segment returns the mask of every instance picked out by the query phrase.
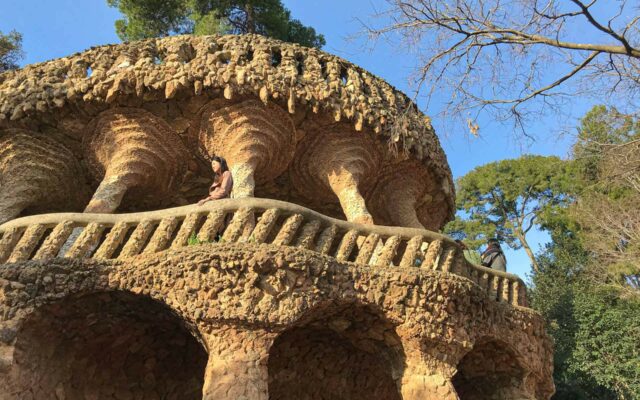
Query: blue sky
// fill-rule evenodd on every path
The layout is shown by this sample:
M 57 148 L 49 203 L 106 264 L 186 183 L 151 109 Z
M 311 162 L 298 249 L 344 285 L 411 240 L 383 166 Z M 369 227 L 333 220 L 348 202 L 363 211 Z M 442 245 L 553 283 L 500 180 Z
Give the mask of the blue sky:
M 115 33 L 114 22 L 119 16 L 118 11 L 108 7 L 105 0 L 22 0 L 18 1 L 0 0 L 0 30 L 4 32 L 14 29 L 23 34 L 23 47 L 27 55 L 21 64 L 29 64 L 69 55 L 93 46 L 121 42 Z M 382 0 L 284 0 L 285 5 L 291 10 L 294 17 L 325 35 L 328 43 L 323 50 L 336 54 L 369 70 L 405 92 L 409 92 L 408 77 L 415 64 L 415 60 L 382 41 L 372 48 L 366 45 L 362 37 L 355 37 L 362 28 L 357 19 L 366 20 L 374 8 L 383 6 Z M 480 120 L 482 129 L 480 138 L 471 137 L 463 131 L 450 131 L 451 124 L 435 118 L 433 124 L 441 139 L 455 178 L 461 176 L 473 168 L 499 159 L 514 158 L 526 153 L 566 157 L 573 137 L 561 133 L 568 128 L 576 125 L 576 119 L 591 107 L 586 101 L 576 100 L 567 111 L 573 118 L 558 119 L 555 115 L 540 119 L 529 127 L 536 138 L 535 142 L 527 143 L 517 140 L 512 127 L 498 124 L 485 117 Z M 524 251 L 507 250 L 508 270 L 525 278 L 530 269 L 529 262 Z M 532 232 L 529 238 L 535 251 L 549 239 L 543 232 Z M 440 99 L 436 96 L 432 103 L 436 108 Z M 424 101 L 419 98 L 419 105 L 425 110 Z

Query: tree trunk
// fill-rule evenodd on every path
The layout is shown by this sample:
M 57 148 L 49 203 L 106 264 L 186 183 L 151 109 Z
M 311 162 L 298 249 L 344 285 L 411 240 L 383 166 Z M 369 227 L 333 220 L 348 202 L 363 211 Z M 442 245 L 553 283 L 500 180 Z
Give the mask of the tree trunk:
M 515 233 L 517 237 L 528 256 L 531 262 L 533 268 L 535 272 L 539 272 L 540 271 L 539 264 L 538 264 L 534 254 L 529 245 L 526 239 L 526 238 L 525 234 L 519 231 Z
M 254 14 L 254 8 L 252 4 L 246 4 L 245 8 L 246 16 L 247 16 L 246 25 L 247 33 L 255 33 L 256 31 L 255 21 Z

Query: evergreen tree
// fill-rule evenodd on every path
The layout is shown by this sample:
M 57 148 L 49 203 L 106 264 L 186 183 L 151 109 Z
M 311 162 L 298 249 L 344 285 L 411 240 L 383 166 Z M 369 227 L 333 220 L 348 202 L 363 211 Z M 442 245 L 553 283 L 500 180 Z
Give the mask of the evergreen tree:
M 596 106 L 580 122 L 572 160 L 563 161 L 553 157 L 525 156 L 517 159 L 494 162 L 478 168 L 457 181 L 459 218 L 447 226 L 448 232 L 459 238 L 466 238 L 471 246 L 477 246 L 488 237 L 498 236 L 515 248 L 527 244 L 520 239 L 533 224 L 549 233 L 552 239 L 543 252 L 535 257 L 530 294 L 532 307 L 546 319 L 548 332 L 555 342 L 554 379 L 557 390 L 553 400 L 591 400 L 640 399 L 640 120 L 634 116 L 623 114 L 614 109 Z
M 628 199 L 636 195 L 624 181 L 616 182 L 610 173 L 611 150 L 635 142 L 638 136 L 638 124 L 636 118 L 602 106 L 597 106 L 584 116 L 578 130 L 578 137 L 573 149 L 575 159 L 570 162 L 572 185 L 570 192 L 574 202 L 544 215 L 542 225 L 551 235 L 551 242 L 538 257 L 539 271 L 533 274 L 532 306 L 543 315 L 547 322 L 547 328 L 555 343 L 554 376 L 557 391 L 554 400 L 631 399 L 640 398 L 640 301 L 633 279 L 633 271 L 627 269 L 620 275 L 620 258 L 604 257 L 610 252 L 616 253 L 621 233 L 618 226 L 631 226 L 640 212 L 638 204 L 629 203 Z M 621 250 L 637 271 L 638 257 L 633 251 L 638 239 L 631 234 Z M 621 158 L 614 153 L 614 163 L 617 169 L 622 166 Z
M 538 270 L 537 261 L 527 239 L 527 233 L 536 226 L 540 226 L 543 215 L 568 202 L 567 189 L 570 183 L 565 162 L 556 157 L 524 156 L 517 159 L 499 161 L 478 167 L 457 181 L 457 206 L 462 215 L 446 226 L 445 231 L 458 239 L 464 239 L 469 247 L 477 248 L 489 238 L 496 237 L 514 249 L 524 248 L 535 270 Z
M 108 4 L 119 9 L 124 18 L 116 21 L 116 30 L 120 38 L 125 41 L 187 33 L 204 34 L 227 33 L 241 34 L 246 33 L 255 33 L 289 42 L 299 43 L 304 46 L 321 48 L 325 43 L 324 35 L 319 34 L 311 27 L 304 26 L 299 20 L 292 19 L 290 12 L 280 0 L 129 0 L 107 0 Z

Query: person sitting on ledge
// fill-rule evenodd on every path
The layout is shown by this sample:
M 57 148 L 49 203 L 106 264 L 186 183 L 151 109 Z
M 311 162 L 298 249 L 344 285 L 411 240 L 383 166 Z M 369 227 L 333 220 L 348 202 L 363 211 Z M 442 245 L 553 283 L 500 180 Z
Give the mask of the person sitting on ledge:
M 209 196 L 199 201 L 197 205 L 202 205 L 209 201 L 218 199 L 229 198 L 233 187 L 233 179 L 225 159 L 216 155 L 211 162 L 211 166 L 215 175 L 214 181 L 209 190 Z
M 487 241 L 487 246 L 486 250 L 482 253 L 481 257 L 482 261 L 482 266 L 494 269 L 499 271 L 506 272 L 506 258 L 501 248 L 498 239 L 492 238 Z

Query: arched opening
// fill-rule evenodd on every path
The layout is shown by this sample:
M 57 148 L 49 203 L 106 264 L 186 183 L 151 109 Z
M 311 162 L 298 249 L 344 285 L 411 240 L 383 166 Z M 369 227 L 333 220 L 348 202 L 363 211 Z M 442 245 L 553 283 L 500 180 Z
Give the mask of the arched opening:
M 401 343 L 394 330 L 394 326 L 370 309 L 351 305 L 351 307 L 329 308 L 316 311 L 313 316 L 297 326 L 282 333 L 275 341 L 270 351 L 268 368 L 269 372 L 269 400 L 401 400 L 397 384 L 404 360 Z
M 14 356 L 14 367 L 11 381 L 15 398 L 56 399 L 201 399 L 204 375 L 207 359 L 206 351 L 177 315 L 163 304 L 145 297 L 123 292 L 108 292 L 67 299 L 40 308 L 25 321 L 18 335 Z
M 475 344 L 474 348 L 458 363 L 458 371 L 453 378 L 453 385 L 461 400 L 490 400 L 513 399 L 524 399 L 529 398 L 523 390 L 524 371 L 514 353 L 505 343 L 494 340 L 481 340 Z

